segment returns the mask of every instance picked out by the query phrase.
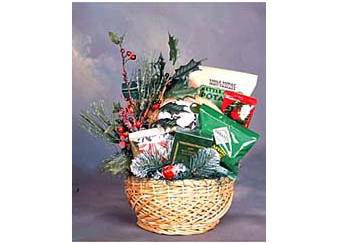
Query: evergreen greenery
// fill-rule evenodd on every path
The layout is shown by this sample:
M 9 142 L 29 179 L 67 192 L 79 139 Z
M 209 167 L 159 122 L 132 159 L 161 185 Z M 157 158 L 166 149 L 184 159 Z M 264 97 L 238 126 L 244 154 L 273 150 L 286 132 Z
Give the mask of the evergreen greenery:
M 104 165 L 102 169 L 102 172 L 108 172 L 112 174 L 113 175 L 121 174 L 122 175 L 129 175 L 130 173 L 130 167 L 131 159 L 131 155 L 129 155 L 122 150 L 118 153 L 113 154 L 112 156 L 104 160 L 103 161 Z
M 205 148 L 203 149 L 199 149 L 195 155 L 191 157 L 189 162 L 173 162 L 174 165 L 178 164 L 182 164 L 186 166 L 187 171 L 181 174 L 174 178 L 176 180 L 180 179 L 211 178 L 218 178 L 223 176 L 227 176 L 231 175 L 230 171 L 220 165 L 220 157 L 217 151 L 211 148 Z M 157 154 L 153 155 L 148 153 L 140 154 L 133 160 L 132 159 L 131 168 L 132 173 L 138 177 L 145 178 L 149 178 L 153 176 L 156 171 L 161 172 L 164 167 L 173 163 L 171 162 L 162 162 L 161 155 Z
M 160 153 L 156 152 L 153 154 L 146 152 L 145 153 L 139 154 L 137 156 L 134 160 L 133 158 L 130 168 L 131 168 L 131 172 L 138 177 L 139 177 L 143 178 L 152 176 L 155 171 L 160 170 L 166 165 L 163 161 L 162 157 Z
M 211 148 L 206 148 L 202 149 L 199 149 L 197 153 L 193 156 L 191 157 L 189 162 L 184 165 L 189 169 L 187 178 L 217 178 L 223 176 L 227 176 L 231 173 L 229 171 L 221 166 L 220 165 L 220 157 L 217 151 Z
M 187 88 L 188 75 L 192 72 L 198 70 L 202 60 L 198 61 L 191 60 L 186 64 L 174 70 L 173 74 L 165 73 L 165 69 L 166 63 L 161 52 L 158 58 L 154 60 L 144 59 L 138 63 L 134 73 L 129 80 L 126 68 L 126 63 L 130 60 L 135 60 L 136 56 L 130 51 L 126 51 L 122 45 L 125 38 L 125 34 L 121 36 L 113 32 L 109 32 L 109 37 L 112 43 L 119 47 L 122 60 L 122 75 L 124 87 L 126 87 L 125 98 L 126 107 L 122 107 L 119 102 L 112 104 L 112 109 L 108 110 L 103 101 L 91 103 L 91 111 L 81 111 L 80 116 L 82 127 L 89 131 L 93 135 L 103 139 L 109 144 L 114 146 L 119 143 L 121 151 L 104 160 L 103 172 L 109 172 L 113 174 L 130 174 L 132 155 L 128 134 L 143 129 L 148 129 L 157 120 L 152 106 L 156 103 L 161 103 L 163 99 L 169 97 L 178 99 L 182 99 L 189 96 L 193 97 L 198 94 L 198 89 L 194 88 Z M 158 156 L 154 156 L 145 153 L 135 159 L 135 164 L 141 175 L 153 173 L 155 169 L 159 169 L 163 167 L 162 158 Z M 174 36 L 169 34 L 169 58 L 174 67 L 179 55 L 179 51 L 177 45 L 179 40 Z M 175 125 L 175 121 L 161 120 L 156 124 L 166 127 Z M 197 162 L 193 161 L 190 165 L 198 167 L 198 171 L 194 169 L 193 175 L 198 175 L 197 172 L 203 172 Z M 171 108 L 171 110 L 175 110 L 179 111 L 184 108 L 179 107 Z M 136 84 L 136 86 L 132 86 L 132 93 L 130 90 L 130 84 Z M 137 92 L 135 97 L 131 94 Z
M 80 118 L 82 123 L 82 127 L 87 130 L 93 135 L 99 138 L 104 138 L 109 144 L 114 144 L 119 142 L 119 137 L 115 130 L 119 122 L 120 122 L 116 111 L 119 111 L 120 103 L 113 103 L 113 107 L 110 113 L 108 111 L 105 105 L 103 100 L 98 102 L 94 102 L 90 105 L 91 107 L 91 111 L 81 111 Z

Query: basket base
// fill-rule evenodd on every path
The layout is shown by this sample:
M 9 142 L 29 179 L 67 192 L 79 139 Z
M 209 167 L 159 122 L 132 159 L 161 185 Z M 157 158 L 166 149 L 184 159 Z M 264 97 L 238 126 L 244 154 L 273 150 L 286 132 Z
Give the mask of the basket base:
M 145 230 L 159 234 L 172 235 L 185 235 L 202 234 L 216 227 L 220 220 L 228 210 L 231 204 L 234 192 L 233 189 L 235 183 L 227 178 L 213 179 L 202 179 L 198 180 L 192 179 L 179 180 L 171 182 L 167 182 L 162 180 L 145 179 L 138 179 L 134 177 L 129 177 L 125 183 L 125 191 L 129 202 L 137 217 L 137 225 Z
M 190 226 L 176 225 L 177 226 L 164 224 L 160 225 L 155 224 L 153 225 L 149 225 L 145 224 L 141 221 L 138 220 L 137 223 L 138 226 L 145 230 L 159 234 L 172 235 L 188 235 L 201 234 L 206 232 L 215 228 L 215 227 L 219 222 L 219 220 L 211 222 L 212 223 L 206 224 L 201 224 L 199 225 L 193 224 L 193 226 L 188 225 Z

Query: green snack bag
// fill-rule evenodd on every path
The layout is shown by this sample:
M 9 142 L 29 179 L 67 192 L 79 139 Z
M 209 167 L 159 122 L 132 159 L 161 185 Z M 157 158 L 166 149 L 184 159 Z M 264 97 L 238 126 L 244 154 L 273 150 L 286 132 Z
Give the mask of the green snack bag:
M 206 105 L 202 104 L 200 108 L 199 115 L 199 122 L 200 132 L 202 135 L 214 137 L 215 144 L 216 144 L 215 148 L 219 153 L 223 155 L 221 159 L 222 166 L 229 169 L 237 175 L 239 166 L 238 165 L 239 160 L 241 160 L 245 154 L 249 151 L 259 138 L 258 134 L 240 125 L 228 117 Z

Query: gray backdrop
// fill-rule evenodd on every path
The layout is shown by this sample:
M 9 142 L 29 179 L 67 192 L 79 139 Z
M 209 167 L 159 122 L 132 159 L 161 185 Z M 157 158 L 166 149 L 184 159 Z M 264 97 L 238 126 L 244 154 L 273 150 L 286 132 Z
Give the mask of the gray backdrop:
M 73 144 L 73 241 L 265 241 L 265 216 L 266 200 L 265 196 L 266 162 L 265 158 L 266 144 L 265 136 L 266 120 L 265 112 L 266 102 L 266 3 L 73 3 L 73 20 L 72 51 L 73 71 L 72 78 L 73 100 L 72 106 Z M 124 197 L 122 180 L 99 174 L 98 170 L 102 159 L 110 155 L 112 149 L 99 139 L 95 139 L 79 127 L 78 115 L 81 109 L 87 109 L 90 102 L 103 99 L 109 102 L 120 99 L 121 69 L 118 49 L 110 41 L 107 34 L 111 29 L 120 34 L 127 32 L 125 47 L 135 52 L 137 56 L 158 54 L 152 50 L 162 51 L 167 58 L 168 48 L 168 31 L 178 37 L 181 54 L 178 60 L 178 65 L 187 63 L 191 58 L 199 59 L 208 58 L 204 65 L 220 67 L 259 74 L 257 86 L 253 94 L 258 100 L 258 105 L 249 128 L 262 135 L 255 146 L 242 161 L 243 166 L 236 184 L 234 201 L 230 209 L 216 229 L 202 235 L 188 236 L 166 236 L 154 234 L 144 231 L 135 225 L 135 218 Z

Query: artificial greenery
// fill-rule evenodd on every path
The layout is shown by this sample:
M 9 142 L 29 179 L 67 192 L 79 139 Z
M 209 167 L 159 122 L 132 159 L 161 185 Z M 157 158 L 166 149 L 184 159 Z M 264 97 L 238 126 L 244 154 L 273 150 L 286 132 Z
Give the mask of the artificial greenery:
M 89 131 L 93 135 L 99 138 L 105 139 L 108 143 L 112 144 L 119 143 L 120 140 L 118 135 L 115 130 L 117 125 L 120 121 L 116 114 L 120 107 L 120 103 L 113 102 L 112 109 L 109 113 L 105 105 L 103 100 L 100 101 L 91 103 L 91 111 L 87 110 L 88 111 L 81 111 L 80 116 L 83 128 Z
M 172 165 L 182 164 L 186 166 L 187 170 L 180 174 L 175 177 L 174 180 L 183 179 L 191 179 L 214 178 L 219 178 L 219 177 L 231 175 L 230 171 L 220 165 L 220 157 L 217 151 L 211 148 L 204 148 L 198 150 L 196 154 L 191 157 L 189 162 L 168 162 L 170 161 L 163 162 L 160 154 L 153 155 L 148 153 L 139 154 L 136 158 L 132 160 L 131 167 L 132 173 L 138 177 L 145 178 L 151 178 L 157 172 L 161 172 L 166 165 L 174 164 Z M 164 179 L 162 175 L 159 179 Z
M 146 59 L 143 60 L 138 63 L 138 67 L 137 71 L 133 74 L 133 80 L 137 82 L 138 91 L 138 95 L 139 99 L 135 101 L 136 107 L 138 110 L 138 118 L 146 117 L 152 105 L 161 101 L 161 94 L 168 80 L 168 75 L 164 75 L 165 62 L 161 52 L 160 55 L 156 61 L 150 61 Z
M 172 86 L 166 90 L 165 94 L 165 98 L 177 98 L 175 93 L 187 88 L 188 77 L 190 73 L 199 70 L 199 66 L 203 60 L 195 61 L 193 60 L 195 59 L 191 59 L 186 65 L 183 65 L 176 69 L 175 72 L 171 78 L 171 80 Z M 196 90 L 194 89 L 190 89 L 189 92 L 191 92 L 192 96 L 194 96 Z
M 178 43 L 178 39 L 172 35 L 169 34 L 169 41 L 168 43 L 170 48 L 169 59 L 169 60 L 173 62 L 173 65 L 175 65 L 177 59 L 179 54 L 179 51 L 177 47 Z
M 175 119 L 165 118 L 161 119 L 159 119 L 153 124 L 152 125 L 153 128 L 157 127 L 161 127 L 165 129 L 166 130 L 167 128 L 171 128 L 178 125 L 177 124 L 177 123 Z
M 180 104 L 182 105 L 180 105 L 173 102 L 169 102 L 162 106 L 159 110 L 159 112 L 167 112 L 171 114 L 172 115 L 177 115 L 184 112 L 189 113 L 183 109 L 187 107 L 187 105 Z M 172 117 L 173 118 L 165 118 L 159 119 L 151 126 L 154 127 L 162 127 L 166 129 L 167 128 L 171 128 L 175 126 L 177 126 L 177 119 Z
M 113 146 L 120 142 L 120 138 L 116 131 L 116 127 L 122 122 L 118 116 L 121 106 L 119 102 L 113 102 L 112 109 L 108 112 L 103 100 L 98 102 L 93 102 L 91 105 L 91 110 L 85 111 L 81 111 L 80 116 L 83 128 L 96 137 L 105 139 L 104 140 L 108 143 Z M 130 173 L 131 152 L 125 148 L 118 152 L 119 153 L 115 153 L 110 157 L 103 160 L 103 165 L 102 172 L 109 172 L 113 175 L 121 174 L 126 175 Z
M 163 161 L 162 157 L 159 152 L 155 150 L 154 154 L 147 152 L 146 152 L 139 154 L 138 155 L 135 159 L 133 159 L 130 167 L 132 172 L 135 176 L 143 178 L 152 176 L 154 172 L 158 171 L 166 165 Z
M 108 33 L 111 41 L 117 45 L 119 45 L 123 43 L 124 38 L 126 34 L 122 35 L 123 36 L 118 36 L 117 34 L 113 32 L 110 32 Z
M 121 151 L 104 160 L 103 172 L 109 172 L 113 174 L 125 174 L 130 173 L 130 163 L 132 158 L 130 142 L 129 143 L 128 134 L 139 130 L 151 128 L 156 121 L 157 125 L 165 127 L 168 126 L 172 127 L 176 121 L 157 121 L 158 110 L 154 109 L 155 105 L 159 105 L 164 99 L 169 97 L 178 99 L 182 99 L 189 96 L 194 97 L 199 91 L 195 88 L 187 88 L 187 79 L 189 74 L 194 71 L 198 70 L 202 60 L 198 61 L 190 60 L 190 62 L 175 69 L 175 65 L 179 56 L 178 43 L 178 39 L 173 35 L 169 34 L 169 59 L 173 65 L 174 73 L 165 72 L 166 62 L 161 52 L 157 59 L 152 60 L 144 58 L 138 61 L 133 73 L 129 78 L 126 66 L 128 62 L 136 60 L 136 54 L 129 50 L 125 50 L 124 46 L 125 34 L 121 36 L 114 32 L 109 32 L 108 35 L 112 43 L 118 46 L 120 52 L 122 64 L 122 87 L 125 105 L 124 106 L 119 102 L 112 103 L 112 109 L 108 110 L 103 101 L 91 103 L 91 110 L 85 111 L 81 111 L 80 116 L 82 127 L 89 131 L 93 135 L 103 139 L 112 146 L 119 144 Z
M 112 155 L 108 158 L 103 160 L 103 164 L 102 172 L 106 173 L 107 172 L 111 173 L 113 175 L 117 175 L 119 174 L 124 175 L 128 175 L 130 174 L 130 170 L 131 156 L 133 156 L 122 151 L 119 152 Z
M 172 102 L 168 102 L 170 103 L 167 103 L 158 110 L 161 112 L 168 112 L 172 114 L 178 114 L 184 112 L 188 112 L 183 109 L 187 107 L 187 105 L 182 104 L 180 105 L 176 103 Z
M 190 178 L 217 178 L 223 176 L 227 176 L 231 173 L 229 171 L 221 166 L 220 165 L 220 157 L 217 151 L 211 148 L 206 148 L 202 149 L 199 149 L 195 155 L 191 157 L 189 162 L 185 164 L 188 169 L 189 169 L 187 177 Z

